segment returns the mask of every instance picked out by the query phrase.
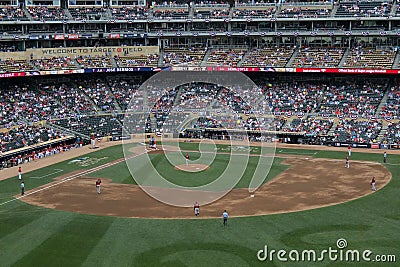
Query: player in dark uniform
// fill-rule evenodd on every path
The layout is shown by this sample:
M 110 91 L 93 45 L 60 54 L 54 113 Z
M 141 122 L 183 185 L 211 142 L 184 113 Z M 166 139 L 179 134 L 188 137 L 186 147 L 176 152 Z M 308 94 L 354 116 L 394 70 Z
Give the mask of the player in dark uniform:
M 371 189 L 374 191 L 376 191 L 376 186 L 375 185 L 376 183 L 375 176 L 374 176 L 371 181 L 370 186 L 371 184 Z
M 196 200 L 196 204 L 195 202 L 193 208 L 194 210 L 194 215 L 199 216 L 200 214 L 200 205 Z
M 190 158 L 188 153 L 186 153 L 185 157 L 186 165 L 188 165 Z
M 199 216 L 199 214 L 200 206 L 198 202 L 196 200 L 196 203 L 194 205 L 194 210 L 195 216 Z
M 100 194 L 101 180 L 99 177 L 96 181 L 96 185 L 97 193 Z

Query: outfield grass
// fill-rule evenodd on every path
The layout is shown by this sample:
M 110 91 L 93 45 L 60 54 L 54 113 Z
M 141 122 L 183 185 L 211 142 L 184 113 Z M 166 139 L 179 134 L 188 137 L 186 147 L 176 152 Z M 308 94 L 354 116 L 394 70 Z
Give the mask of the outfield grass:
M 135 219 L 86 215 L 53 210 L 32 206 L 19 201 L 13 201 L 0 207 L 0 266 L 238 266 L 399 266 L 400 256 L 400 202 L 398 194 L 400 188 L 399 169 L 397 165 L 385 165 L 392 172 L 393 178 L 389 184 L 375 193 L 347 203 L 318 209 L 285 214 L 229 219 L 229 227 L 223 228 L 221 219 L 165 220 Z M 256 253 L 266 245 L 271 249 L 299 250 L 312 249 L 320 251 L 329 247 L 336 248 L 336 241 L 340 238 L 345 238 L 348 243 L 348 249 L 371 250 L 374 254 L 396 254 L 398 263 L 357 262 L 353 263 L 336 261 L 288 263 L 278 262 L 258 262 Z M 19 192 L 19 181 L 15 178 L 0 182 L 0 204 Z M 97 165 L 83 167 L 65 162 L 27 174 L 26 177 L 44 175 L 58 168 L 67 172 L 77 168 L 90 168 Z M 121 147 L 117 146 L 106 150 L 98 151 L 89 156 L 99 158 L 107 156 L 111 160 L 122 156 Z M 382 154 L 353 153 L 352 159 L 382 162 Z M 343 152 L 319 151 L 314 157 L 344 158 Z M 43 179 L 27 180 L 27 187 L 31 188 L 49 182 L 53 177 L 49 176 Z M 400 163 L 400 156 L 389 155 L 389 163 Z M 118 182 L 126 182 L 126 172 Z M 303 153 L 308 150 L 297 150 Z

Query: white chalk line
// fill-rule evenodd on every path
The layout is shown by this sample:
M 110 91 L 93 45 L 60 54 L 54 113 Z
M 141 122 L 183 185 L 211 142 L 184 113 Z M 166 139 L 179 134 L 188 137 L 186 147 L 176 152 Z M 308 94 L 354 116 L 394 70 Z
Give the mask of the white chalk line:
M 54 168 L 55 172 L 50 173 L 46 175 L 38 177 L 31 177 L 29 178 L 36 179 L 40 179 L 53 175 L 64 171 L 61 169 L 55 169 Z
M 278 153 L 286 154 L 290 154 L 305 155 L 315 155 L 319 152 L 318 151 L 314 152 L 287 152 L 281 149 L 277 151 L 279 152 Z
M 118 160 L 114 162 L 107 163 L 93 168 L 88 170 L 83 171 L 79 173 L 63 178 L 60 182 L 55 183 L 28 193 L 22 196 L 17 197 L 9 200 L 2 203 L 0 203 L 0 206 L 2 206 L 12 202 L 23 198 L 34 194 L 51 188 L 66 182 L 90 173 L 118 164 L 126 160 L 145 154 L 145 152 L 139 154 L 133 155 L 127 158 L 123 158 Z

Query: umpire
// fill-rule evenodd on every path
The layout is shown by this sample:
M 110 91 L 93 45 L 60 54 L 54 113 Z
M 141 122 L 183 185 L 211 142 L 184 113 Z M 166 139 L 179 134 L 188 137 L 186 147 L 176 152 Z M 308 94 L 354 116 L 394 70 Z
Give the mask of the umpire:
M 222 215 L 223 219 L 223 225 L 226 226 L 227 226 L 227 221 L 229 216 L 226 210 L 225 209 Z

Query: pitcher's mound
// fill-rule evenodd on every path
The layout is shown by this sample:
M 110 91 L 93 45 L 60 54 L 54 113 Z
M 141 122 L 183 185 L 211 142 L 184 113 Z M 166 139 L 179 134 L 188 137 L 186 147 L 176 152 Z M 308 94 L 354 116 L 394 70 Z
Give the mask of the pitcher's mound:
M 207 165 L 201 164 L 191 164 L 185 165 L 187 164 L 181 164 L 183 165 L 179 165 L 175 166 L 175 169 L 190 172 L 199 172 L 211 168 Z

